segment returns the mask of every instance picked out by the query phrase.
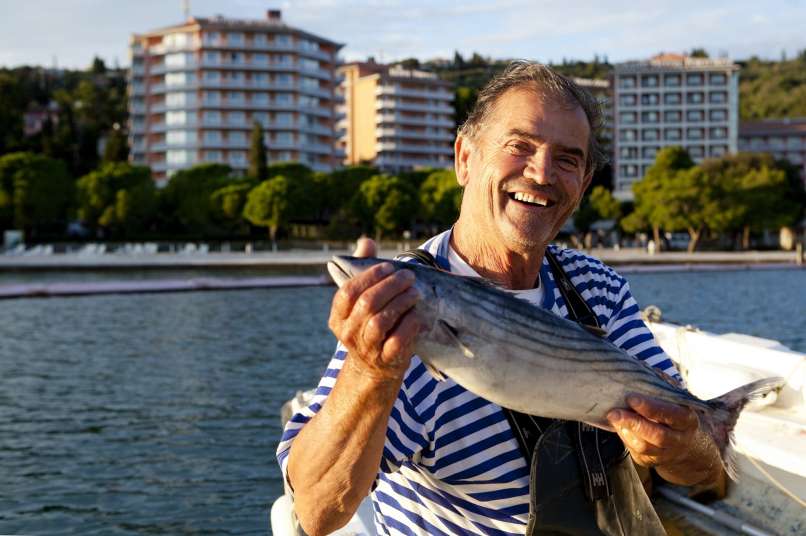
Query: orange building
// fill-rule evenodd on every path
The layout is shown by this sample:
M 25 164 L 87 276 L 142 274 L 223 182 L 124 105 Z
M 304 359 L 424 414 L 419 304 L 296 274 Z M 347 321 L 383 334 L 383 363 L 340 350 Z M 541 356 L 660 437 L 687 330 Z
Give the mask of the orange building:
M 427 72 L 377 64 L 371 61 L 344 65 L 338 69 L 342 77 L 341 88 L 344 100 L 339 126 L 341 134 L 340 145 L 346 157 L 345 164 L 370 163 L 384 170 L 394 172 L 431 167 L 438 168 L 453 167 L 453 143 L 455 138 L 452 101 L 453 97 L 452 85 Z
M 325 172 L 340 165 L 343 156 L 336 147 L 335 114 L 337 53 L 343 45 L 287 25 L 282 21 L 280 11 L 270 10 L 265 20 L 239 20 L 223 18 L 191 18 L 183 24 L 132 36 L 130 41 L 131 63 L 129 94 L 131 160 L 136 164 L 149 165 L 159 184 L 176 171 L 202 162 L 220 162 L 239 170 L 247 170 L 251 128 L 256 120 L 263 126 L 269 162 L 296 161 Z

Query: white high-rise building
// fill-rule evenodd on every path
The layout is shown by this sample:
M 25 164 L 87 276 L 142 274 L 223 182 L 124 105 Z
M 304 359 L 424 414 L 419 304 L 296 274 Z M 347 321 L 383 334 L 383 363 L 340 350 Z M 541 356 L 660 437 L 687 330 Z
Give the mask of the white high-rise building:
M 251 130 L 256 120 L 263 126 L 269 162 L 297 161 L 318 170 L 329 170 L 341 164 L 343 156 L 336 147 L 335 123 L 337 54 L 342 45 L 285 24 L 279 11 L 270 10 L 265 20 L 238 20 L 219 17 L 209 19 L 190 18 L 186 23 L 133 36 L 130 43 L 132 63 L 129 88 L 130 134 L 131 158 L 134 163 L 150 166 L 156 180 L 161 184 L 174 171 L 204 162 L 220 162 L 240 170 L 247 169 Z
M 683 146 L 697 163 L 706 157 L 717 157 L 729 152 L 737 152 L 738 122 L 738 66 L 728 59 L 695 58 L 671 54 L 662 54 L 648 61 L 629 62 L 616 65 L 614 73 L 615 126 L 614 175 L 614 195 L 620 199 L 633 199 L 632 184 L 642 178 L 653 163 L 657 152 L 666 146 Z

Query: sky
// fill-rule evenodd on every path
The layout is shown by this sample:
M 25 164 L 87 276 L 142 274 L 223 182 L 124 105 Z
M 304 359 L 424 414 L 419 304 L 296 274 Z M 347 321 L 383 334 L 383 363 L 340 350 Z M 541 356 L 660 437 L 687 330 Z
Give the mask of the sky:
M 523 58 L 556 63 L 565 58 L 589 60 L 598 55 L 612 62 L 643 59 L 660 52 L 683 52 L 702 46 L 712 55 L 743 59 L 755 55 L 776 60 L 785 53 L 789 58 L 806 48 L 806 0 L 745 0 L 723 1 L 695 0 L 466 0 L 454 2 L 435 0 L 273 0 L 189 0 L 191 15 L 258 19 L 265 17 L 266 8 L 281 8 L 285 23 L 344 44 L 342 59 L 352 61 L 374 56 L 378 61 L 387 62 L 412 57 L 422 59 L 451 58 L 456 50 L 466 56 L 475 52 L 494 58 Z M 128 66 L 128 38 L 132 34 L 175 24 L 183 20 L 182 0 L 0 0 L 0 66 L 37 65 L 85 69 L 96 54 L 111 65 Z

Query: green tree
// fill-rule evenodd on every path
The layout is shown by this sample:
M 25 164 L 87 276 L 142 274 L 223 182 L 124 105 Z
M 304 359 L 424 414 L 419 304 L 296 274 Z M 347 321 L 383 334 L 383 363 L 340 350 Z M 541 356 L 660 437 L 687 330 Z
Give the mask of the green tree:
M 63 226 L 67 220 L 67 212 L 73 197 L 73 181 L 63 163 L 47 157 L 30 153 L 11 153 L 0 158 L 0 224 L 4 228 L 14 227 L 23 230 L 28 238 L 44 227 Z
M 455 121 L 457 128 L 465 122 L 477 99 L 478 95 L 478 89 L 464 86 L 459 86 L 455 88 L 454 99 Z
M 419 187 L 420 216 L 427 222 L 431 223 L 438 227 L 442 228 L 452 225 L 458 217 L 462 196 L 462 190 L 457 181 L 455 173 L 452 169 L 433 171 Z
M 232 184 L 218 189 L 211 194 L 211 202 L 218 215 L 219 218 L 223 225 L 236 229 L 242 226 L 243 218 L 243 210 L 249 193 L 253 186 L 249 183 L 244 182 L 242 183 Z
M 177 171 L 170 179 L 167 185 L 159 192 L 160 210 L 163 219 L 162 226 L 167 230 L 187 234 L 207 236 L 219 234 L 221 230 L 217 225 L 215 211 L 211 199 L 213 192 L 234 182 L 230 167 L 222 164 L 200 164 L 189 168 Z
M 267 177 L 267 155 L 264 137 L 263 128 L 260 122 L 255 121 L 252 128 L 249 156 L 249 165 L 248 176 L 256 182 L 263 182 Z
M 281 175 L 263 182 L 249 192 L 243 211 L 244 218 L 254 225 L 268 228 L 273 246 L 276 250 L 276 238 L 279 228 L 287 222 L 289 199 L 289 181 Z
M 146 230 L 152 223 L 157 208 L 156 189 L 148 168 L 143 166 L 133 166 L 127 163 L 113 162 L 104 165 L 77 180 L 78 202 L 78 218 L 92 229 L 125 236 Z
M 103 163 L 116 162 L 124 162 L 128 161 L 129 151 L 127 136 L 122 132 L 120 128 L 113 128 L 109 133 L 107 138 L 103 156 Z
M 585 196 L 579 208 L 574 215 L 574 224 L 577 229 L 583 233 L 587 233 L 594 222 L 602 219 L 619 220 L 621 216 L 621 206 L 618 200 L 616 200 L 608 189 L 600 185 L 593 188 L 588 195 Z
M 657 153 L 655 163 L 648 169 L 645 178 L 633 184 L 633 191 L 635 199 L 635 207 L 633 212 L 621 221 L 622 228 L 628 232 L 635 232 L 640 231 L 648 227 L 652 229 L 654 239 L 657 246 L 661 247 L 660 229 L 671 219 L 673 210 L 669 205 L 664 204 L 664 192 L 667 186 L 673 183 L 680 172 L 685 171 L 693 167 L 694 163 L 688 153 L 682 147 L 672 146 L 663 149 Z
M 354 213 L 364 230 L 374 232 L 376 239 L 380 240 L 384 232 L 388 233 L 400 230 L 410 224 L 416 211 L 416 192 L 412 186 L 398 177 L 386 175 L 376 175 L 362 183 L 353 204 Z

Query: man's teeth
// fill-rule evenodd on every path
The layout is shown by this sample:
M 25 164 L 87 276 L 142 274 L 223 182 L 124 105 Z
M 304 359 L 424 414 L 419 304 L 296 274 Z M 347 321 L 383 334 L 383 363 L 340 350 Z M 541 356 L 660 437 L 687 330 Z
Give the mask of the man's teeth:
M 542 198 L 535 197 L 527 193 L 520 192 L 516 192 L 513 197 L 516 200 L 527 203 L 532 204 L 543 206 L 547 206 L 547 200 Z

